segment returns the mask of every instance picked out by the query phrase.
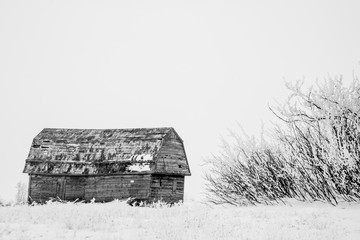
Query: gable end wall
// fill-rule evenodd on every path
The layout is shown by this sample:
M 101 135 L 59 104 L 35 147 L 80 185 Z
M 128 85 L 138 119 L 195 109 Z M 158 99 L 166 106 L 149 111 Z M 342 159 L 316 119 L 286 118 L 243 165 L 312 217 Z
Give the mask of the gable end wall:
M 182 140 L 178 138 L 178 137 L 172 130 L 166 138 L 165 138 L 160 150 L 156 158 L 155 172 L 158 173 L 170 174 L 179 175 L 190 175 L 189 165 L 188 164 Z

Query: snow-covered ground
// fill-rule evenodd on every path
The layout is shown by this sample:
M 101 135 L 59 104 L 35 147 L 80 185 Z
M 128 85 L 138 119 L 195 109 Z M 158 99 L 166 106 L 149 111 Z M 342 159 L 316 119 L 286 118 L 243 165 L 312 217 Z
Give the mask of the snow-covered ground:
M 38 206 L 24 206 L 0 207 L 0 239 L 4 240 L 9 239 L 90 239 L 200 239 L 307 239 L 352 239 L 356 240 L 360 239 L 360 204 L 349 204 L 343 203 L 335 207 L 324 203 L 303 203 L 291 201 L 290 205 L 260 206 L 234 207 L 228 206 L 217 206 L 213 207 L 193 202 L 169 208 L 163 207 L 154 208 L 140 207 L 131 207 L 120 201 L 115 201 L 110 203 L 77 204 L 69 203 L 65 204 L 55 203 Z

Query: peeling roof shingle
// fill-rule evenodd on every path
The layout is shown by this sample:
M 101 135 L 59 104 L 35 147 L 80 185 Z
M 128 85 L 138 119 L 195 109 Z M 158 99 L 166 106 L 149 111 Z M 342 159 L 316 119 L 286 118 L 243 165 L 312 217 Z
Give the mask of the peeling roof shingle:
M 28 156 L 28 160 L 40 160 L 47 161 L 52 160 L 65 162 L 69 161 L 86 162 L 119 161 L 148 161 L 153 160 L 159 149 L 163 139 L 172 128 L 149 128 L 127 129 L 57 129 L 47 128 L 42 131 L 34 138 L 32 146 Z
M 164 139 L 173 128 L 146 128 L 124 129 L 66 129 L 44 128 L 34 139 L 24 169 L 24 173 L 43 174 L 109 174 L 129 172 L 142 172 L 151 171 L 157 154 L 161 147 Z

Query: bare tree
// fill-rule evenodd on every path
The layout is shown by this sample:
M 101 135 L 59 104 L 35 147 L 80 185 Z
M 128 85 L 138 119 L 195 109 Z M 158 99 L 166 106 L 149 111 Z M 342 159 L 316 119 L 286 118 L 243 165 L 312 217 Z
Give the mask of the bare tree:
M 294 84 L 287 83 L 286 85 L 290 92 L 289 98 L 284 104 L 268 108 L 281 120 L 280 125 L 275 126 L 270 137 L 270 141 L 261 140 L 257 141 L 232 133 L 233 144 L 223 141 L 223 150 L 220 154 L 209 159 L 210 169 L 206 176 L 209 201 L 216 203 L 245 204 L 268 203 L 279 201 L 285 197 L 295 198 L 301 200 L 324 200 L 336 205 L 338 200 L 353 201 L 360 199 L 360 87 L 358 79 L 354 79 L 350 86 L 344 87 L 341 78 L 334 78 L 307 89 L 303 88 L 303 82 L 299 81 Z
M 23 182 L 18 182 L 16 186 L 17 191 L 16 193 L 15 204 L 18 205 L 22 205 L 27 203 L 27 195 L 28 197 L 27 190 L 27 184 Z

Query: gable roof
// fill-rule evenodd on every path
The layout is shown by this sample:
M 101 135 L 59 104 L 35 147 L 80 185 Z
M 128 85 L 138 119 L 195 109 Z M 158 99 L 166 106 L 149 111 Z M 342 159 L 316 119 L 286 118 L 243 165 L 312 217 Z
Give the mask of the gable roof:
M 151 172 L 151 168 L 162 145 L 167 136 L 172 133 L 176 135 L 181 143 L 183 142 L 173 128 L 144 128 L 122 129 L 69 129 L 45 128 L 34 138 L 24 169 L 24 173 L 41 174 L 68 174 L 72 175 L 81 174 L 104 174 L 130 172 Z

